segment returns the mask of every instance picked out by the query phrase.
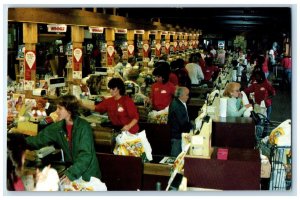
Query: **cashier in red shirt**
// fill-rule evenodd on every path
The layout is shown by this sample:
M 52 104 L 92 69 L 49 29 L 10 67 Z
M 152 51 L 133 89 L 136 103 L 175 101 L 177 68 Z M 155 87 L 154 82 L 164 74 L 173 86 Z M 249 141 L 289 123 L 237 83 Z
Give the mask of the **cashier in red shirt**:
M 122 131 L 128 131 L 132 134 L 138 133 L 139 129 L 138 123 L 139 115 L 136 107 L 133 101 L 129 96 L 125 95 L 125 86 L 123 81 L 119 78 L 112 78 L 108 84 L 109 89 L 112 97 L 105 99 L 101 102 L 92 108 L 89 106 L 90 109 L 102 113 L 107 113 L 112 125 L 120 127 Z
M 152 104 L 152 108 L 157 111 L 165 109 L 171 102 L 173 98 L 175 91 L 175 86 L 170 82 L 169 81 L 170 68 L 169 64 L 165 62 L 160 62 L 154 70 L 153 73 L 156 82 L 151 86 L 150 103 Z

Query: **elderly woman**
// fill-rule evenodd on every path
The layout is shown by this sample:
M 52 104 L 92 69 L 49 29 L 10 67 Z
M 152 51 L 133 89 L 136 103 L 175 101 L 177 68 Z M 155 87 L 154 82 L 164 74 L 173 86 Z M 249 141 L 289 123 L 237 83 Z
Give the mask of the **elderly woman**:
M 241 117 L 246 109 L 252 106 L 251 104 L 248 104 L 244 106 L 242 102 L 242 94 L 240 93 L 240 89 L 241 85 L 239 83 L 235 82 L 231 82 L 226 85 L 223 95 L 224 97 L 228 97 L 227 104 L 227 116 L 237 117 Z

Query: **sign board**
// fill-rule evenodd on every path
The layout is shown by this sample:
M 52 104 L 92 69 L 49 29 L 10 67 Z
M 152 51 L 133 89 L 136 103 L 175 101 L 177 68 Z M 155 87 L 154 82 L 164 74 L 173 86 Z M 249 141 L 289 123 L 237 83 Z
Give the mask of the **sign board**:
M 67 26 L 64 24 L 49 24 L 51 25 L 47 25 L 48 31 L 49 32 L 66 32 L 67 30 Z
M 103 27 L 91 26 L 89 28 L 89 32 L 92 33 L 102 34 L 104 30 L 104 28 Z

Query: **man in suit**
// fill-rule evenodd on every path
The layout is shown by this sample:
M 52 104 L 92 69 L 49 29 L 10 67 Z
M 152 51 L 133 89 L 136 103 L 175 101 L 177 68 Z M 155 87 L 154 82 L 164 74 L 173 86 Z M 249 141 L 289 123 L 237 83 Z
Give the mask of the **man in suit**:
M 181 134 L 184 133 L 188 132 L 192 129 L 192 125 L 190 122 L 187 109 L 186 103 L 189 97 L 189 89 L 185 87 L 178 87 L 176 90 L 174 99 L 172 101 L 169 107 L 168 122 L 169 125 L 171 129 L 171 156 L 177 157 L 181 152 L 182 151 L 181 144 Z

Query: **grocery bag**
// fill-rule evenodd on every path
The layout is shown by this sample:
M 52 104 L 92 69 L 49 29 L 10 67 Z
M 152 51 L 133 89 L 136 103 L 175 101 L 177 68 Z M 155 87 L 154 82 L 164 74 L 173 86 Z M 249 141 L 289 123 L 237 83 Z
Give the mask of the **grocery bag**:
M 145 130 L 144 130 L 139 133 L 135 134 L 132 134 L 127 131 L 124 131 L 116 137 L 116 144 L 114 149 L 113 152 L 115 155 L 122 155 L 140 157 L 142 158 L 143 162 L 151 161 L 153 159 L 152 156 L 152 150 L 150 144 L 147 139 L 146 137 Z

